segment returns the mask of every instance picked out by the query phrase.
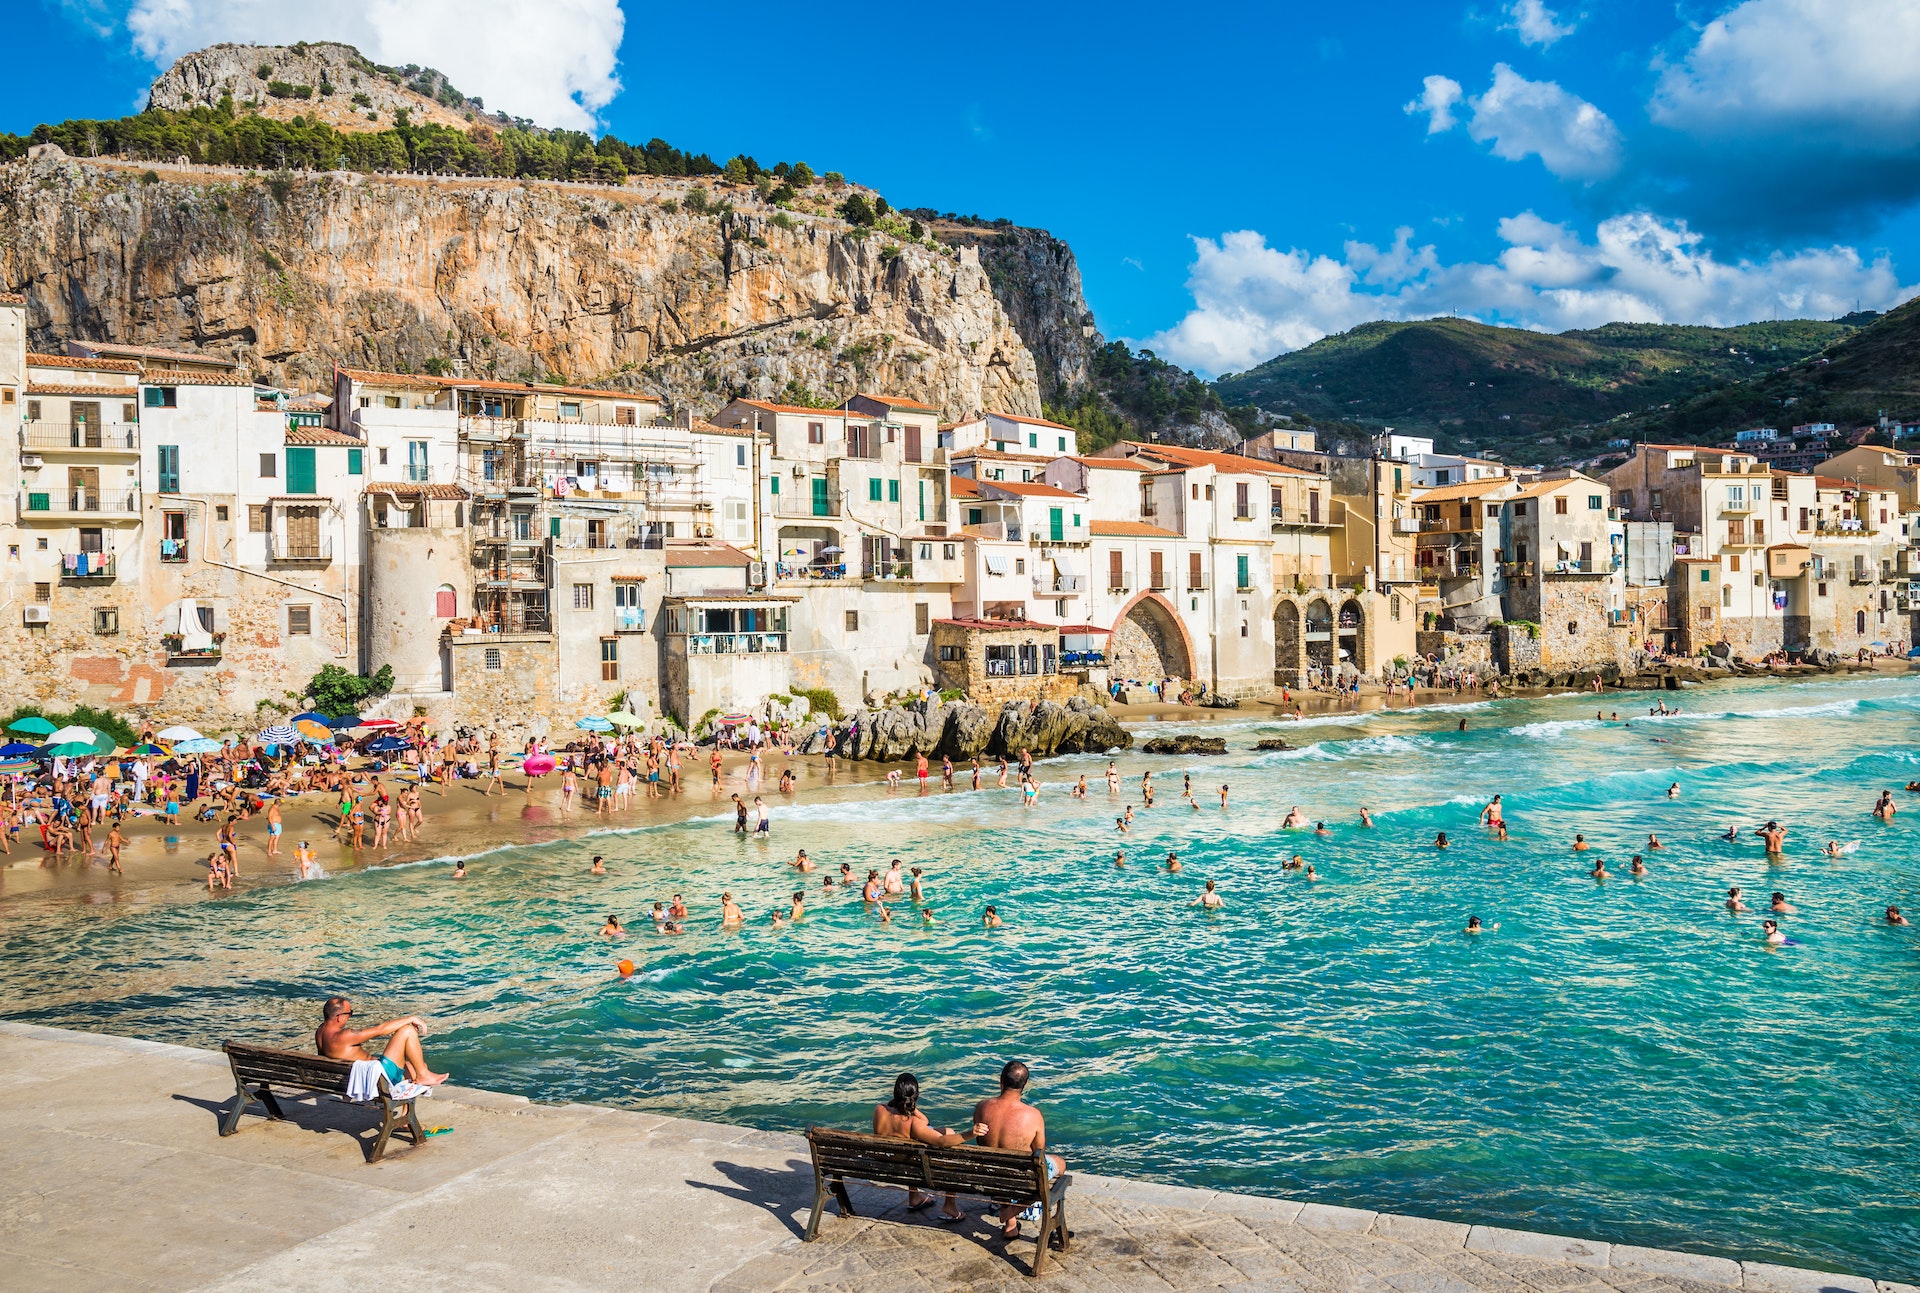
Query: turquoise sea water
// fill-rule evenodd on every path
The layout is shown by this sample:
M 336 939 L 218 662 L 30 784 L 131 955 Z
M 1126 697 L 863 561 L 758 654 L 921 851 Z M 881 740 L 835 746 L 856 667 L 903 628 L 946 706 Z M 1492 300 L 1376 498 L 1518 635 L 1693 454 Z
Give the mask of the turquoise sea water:
M 1500 702 L 1291 723 L 1165 725 L 1229 738 L 1226 759 L 1119 758 L 1139 823 L 1121 839 L 1096 757 L 1049 762 L 1038 809 L 1023 811 L 1016 790 L 920 795 L 867 786 L 777 806 L 773 844 L 737 840 L 729 816 L 482 856 L 461 884 L 440 863 L 257 888 L 217 901 L 176 894 L 0 897 L 0 1013 L 18 1019 L 207 1045 L 228 1037 L 301 1043 L 325 994 L 352 992 L 364 1014 L 421 1012 L 436 1021 L 429 1054 L 467 1084 L 774 1127 L 862 1123 L 899 1068 L 916 1070 L 935 1121 L 962 1123 L 1006 1057 L 1028 1059 L 1053 1142 L 1089 1170 L 1911 1279 L 1920 1276 L 1920 1198 L 1911 1164 L 1920 1129 L 1914 1023 L 1920 1000 L 1920 930 L 1881 924 L 1888 902 L 1920 917 L 1920 799 L 1898 789 L 1919 775 L 1920 684 L 1882 678 L 1797 685 L 1733 684 L 1683 693 L 1684 716 L 1651 721 L 1633 694 Z M 823 899 L 814 873 L 806 922 L 777 932 L 764 919 L 796 886 L 785 862 L 803 845 L 828 867 L 883 868 L 892 855 L 925 867 L 937 924 L 925 930 L 904 901 L 884 928 L 853 898 Z M 1784 864 L 1716 834 L 1771 817 L 1791 829 Z M 645 911 L 678 891 L 694 906 L 686 937 L 653 936 Z M 1620 874 L 1652 830 L 1666 843 L 1645 880 L 1588 878 L 1595 855 Z M 1758 927 L 1775 888 L 1800 909 L 1781 920 L 1794 944 L 1767 948 Z M 1493 792 L 1504 793 L 1512 839 L 1497 844 L 1474 824 Z M 716 897 L 729 888 L 750 913 L 747 930 L 721 932 Z M 1276 828 L 1292 804 L 1332 825 L 1331 838 Z M 1879 789 L 1894 788 L 1904 812 L 1890 827 L 1868 816 Z M 637 927 L 618 948 L 593 936 L 608 911 Z M 1212 877 L 1229 904 L 1211 915 L 1187 907 Z M 1754 913 L 1733 918 L 1720 905 L 1729 885 L 1745 887 Z M 1250 754 L 1252 741 L 1278 733 L 1310 747 Z M 1142 811 L 1137 778 L 1154 768 L 1158 807 Z M 1459 933 L 1470 913 L 1499 928 L 1473 940 Z M 1202 798 L 1198 812 L 1178 798 L 1187 767 Z M 1835 862 L 1816 851 L 1829 838 L 1859 846 Z M 607 853 L 611 877 L 585 875 L 588 852 Z M 977 928 L 985 903 L 997 903 L 1005 929 Z M 1280 869 L 1297 850 L 1323 879 Z M 1172 848 L 1187 865 L 1177 877 L 1154 865 Z M 1094 789 L 1084 804 L 1066 793 L 1081 771 Z M 610 968 L 623 954 L 640 968 L 624 982 Z M 1596 723 L 1596 702 L 1632 724 Z M 1568 851 L 1577 830 L 1595 852 Z

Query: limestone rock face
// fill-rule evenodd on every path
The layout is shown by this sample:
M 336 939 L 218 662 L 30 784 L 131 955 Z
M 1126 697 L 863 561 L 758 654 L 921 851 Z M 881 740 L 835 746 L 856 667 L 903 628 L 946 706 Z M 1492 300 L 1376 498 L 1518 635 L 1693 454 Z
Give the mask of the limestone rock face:
M 951 706 L 946 729 L 938 753 L 960 759 L 969 759 L 985 753 L 994 729 L 996 719 L 993 713 L 980 705 L 964 702 L 957 702 Z
M 154 82 L 149 95 L 150 108 L 184 111 L 197 107 L 218 107 L 223 97 L 231 96 L 237 106 L 252 103 L 261 115 L 284 121 L 301 114 L 344 131 L 393 129 L 396 110 L 407 110 L 412 125 L 441 124 L 464 129 L 485 115 L 464 106 L 453 108 L 393 82 L 352 46 L 327 41 L 293 46 L 216 45 L 184 55 Z M 273 81 L 312 90 L 309 97 L 276 98 L 268 88 Z M 355 102 L 356 94 L 368 102 Z
M 980 756 L 1004 755 L 1012 760 L 1024 749 L 1037 757 L 1130 747 L 1133 738 L 1101 705 L 1076 695 L 1064 705 L 1046 700 L 1033 710 L 1024 702 L 1008 702 L 996 711 L 965 701 L 942 703 L 913 702 L 904 707 L 857 711 L 836 727 L 843 738 L 839 753 L 844 757 L 883 762 L 903 762 L 924 753 L 931 757 L 948 756 L 960 761 Z M 819 728 L 805 734 L 796 747 L 803 753 L 822 753 L 826 744 Z M 856 725 L 859 733 L 849 745 L 844 737 L 849 725 Z
M 972 248 L 933 248 L 851 228 L 834 217 L 779 214 L 757 203 L 750 188 L 721 193 L 741 208 L 725 216 L 695 215 L 678 206 L 694 182 L 643 176 L 620 188 L 528 181 L 330 173 L 274 178 L 208 167 L 165 167 L 158 182 L 142 183 L 145 165 L 52 158 L 0 166 L 0 290 L 25 293 L 32 344 L 54 350 L 68 337 L 202 349 L 236 358 L 256 377 L 298 390 L 330 390 L 332 364 L 418 372 L 461 360 L 468 375 L 516 380 L 558 374 L 570 381 L 643 389 L 703 416 L 737 393 L 776 399 L 793 383 L 825 399 L 876 389 L 927 401 L 953 419 L 985 408 L 1037 416 L 1042 395 L 1035 360 Z

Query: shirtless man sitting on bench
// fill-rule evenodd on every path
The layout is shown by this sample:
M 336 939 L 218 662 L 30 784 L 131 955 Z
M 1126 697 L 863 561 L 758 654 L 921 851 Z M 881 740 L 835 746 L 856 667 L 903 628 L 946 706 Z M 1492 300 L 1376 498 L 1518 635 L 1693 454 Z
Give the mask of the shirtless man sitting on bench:
M 315 1033 L 316 1049 L 321 1056 L 338 1060 L 378 1060 L 391 1083 L 405 1079 L 427 1087 L 447 1082 L 451 1074 L 431 1072 L 427 1067 L 420 1039 L 425 1029 L 424 1021 L 416 1016 L 392 1020 L 370 1028 L 351 1028 L 352 1006 L 348 998 L 336 996 L 328 999 L 323 1006 L 323 1021 Z M 364 1049 L 364 1042 L 384 1036 L 389 1038 L 383 1054 L 375 1057 Z

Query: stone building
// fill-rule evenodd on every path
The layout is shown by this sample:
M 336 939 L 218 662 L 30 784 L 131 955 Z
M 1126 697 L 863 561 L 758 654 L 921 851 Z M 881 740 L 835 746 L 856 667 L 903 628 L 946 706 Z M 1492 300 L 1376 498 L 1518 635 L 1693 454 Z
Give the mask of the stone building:
M 1010 700 L 1065 699 L 1077 691 L 1081 677 L 1062 669 L 1059 626 L 1014 619 L 948 619 L 935 620 L 931 630 L 935 656 L 935 680 L 941 689 L 961 689 L 974 703 L 991 706 Z

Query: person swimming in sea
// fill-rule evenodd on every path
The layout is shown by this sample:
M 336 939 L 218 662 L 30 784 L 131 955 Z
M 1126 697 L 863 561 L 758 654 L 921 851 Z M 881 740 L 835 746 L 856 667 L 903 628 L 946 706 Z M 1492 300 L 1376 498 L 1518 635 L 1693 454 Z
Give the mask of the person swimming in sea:
M 983 913 L 982 922 L 983 928 L 989 929 L 1002 927 L 1004 923 L 998 913 L 995 905 L 988 905 Z
M 1664 849 L 1664 845 L 1658 840 L 1656 833 L 1649 833 L 1647 845 L 1648 851 L 1656 851 Z
M 1587 851 L 1590 847 L 1584 839 L 1583 834 L 1577 833 L 1572 848 L 1573 851 Z
M 1641 855 L 1632 855 L 1630 866 L 1630 874 L 1637 876 L 1642 876 L 1649 874 L 1649 870 L 1645 865 Z
M 1776 857 L 1782 854 L 1784 841 L 1786 834 L 1785 828 L 1778 825 L 1777 821 L 1769 820 L 1766 825 L 1755 832 L 1763 841 L 1766 854 L 1770 857 Z
M 1126 855 L 1124 850 L 1117 852 L 1114 864 L 1116 869 L 1124 869 L 1126 866 Z
M 1872 816 L 1884 822 L 1891 822 L 1895 815 L 1896 811 L 1891 790 L 1882 792 L 1872 811 Z
M 615 916 L 609 913 L 600 932 L 601 937 L 611 939 L 625 937 L 627 932 Z
M 1331 832 L 1324 821 L 1316 823 L 1314 833 L 1318 836 L 1330 836 Z
M 1177 873 L 1181 871 L 1182 867 L 1182 863 L 1174 852 L 1169 852 L 1165 864 L 1166 868 L 1169 873 Z
M 1375 825 L 1374 820 L 1369 810 L 1363 805 L 1359 810 L 1360 821 L 1363 828 L 1371 828 Z
M 1669 787 L 1666 793 L 1668 798 L 1678 798 L 1680 794 L 1679 782 L 1675 781 Z
M 1728 911 L 1736 913 L 1750 910 L 1744 903 L 1741 896 L 1742 890 L 1738 887 L 1733 887 L 1728 890 L 1725 906 Z
M 1598 879 L 1603 879 L 1610 878 L 1610 874 L 1605 867 L 1604 859 L 1597 859 L 1589 873 L 1591 877 Z
M 1308 881 L 1316 881 L 1320 878 L 1317 874 L 1313 865 L 1309 862 L 1305 868 L 1303 878 Z
M 1483 926 L 1481 919 L 1476 915 L 1470 915 L 1466 928 L 1463 932 L 1470 935 L 1478 935 L 1489 930 L 1496 931 L 1500 928 L 1498 922 L 1492 926 Z
M 1730 825 L 1718 838 L 1726 842 L 1736 842 L 1739 838 L 1739 829 L 1737 825 Z
M 607 874 L 602 855 L 593 855 L 590 870 L 590 874 L 603 876 Z
M 1909 920 L 1902 915 L 1899 907 L 1890 905 L 1886 908 L 1885 917 L 1885 923 L 1890 926 L 1905 926 L 1910 924 Z
M 457 860 L 453 869 L 452 878 L 457 880 L 466 878 L 467 874 L 467 868 L 464 860 Z
M 1780 930 L 1777 922 L 1771 919 L 1763 920 L 1763 928 L 1765 940 L 1768 944 L 1777 946 L 1786 944 L 1790 941 Z
M 1838 858 L 1844 855 L 1844 850 L 1837 840 L 1829 840 L 1822 850 L 1823 854 L 1830 858 Z
M 1482 810 L 1480 814 L 1480 824 L 1489 827 L 1497 824 L 1503 820 L 1503 802 L 1501 794 L 1496 794 Z
M 1282 822 L 1282 829 L 1290 829 L 1305 825 L 1307 820 L 1297 805 L 1292 807 Z
M 1770 911 L 1779 914 L 1797 914 L 1797 909 L 1788 902 L 1783 892 L 1775 891 L 1770 895 Z
M 1440 830 L 1437 834 L 1433 843 L 1433 847 L 1444 850 L 1450 846 L 1446 832 Z

